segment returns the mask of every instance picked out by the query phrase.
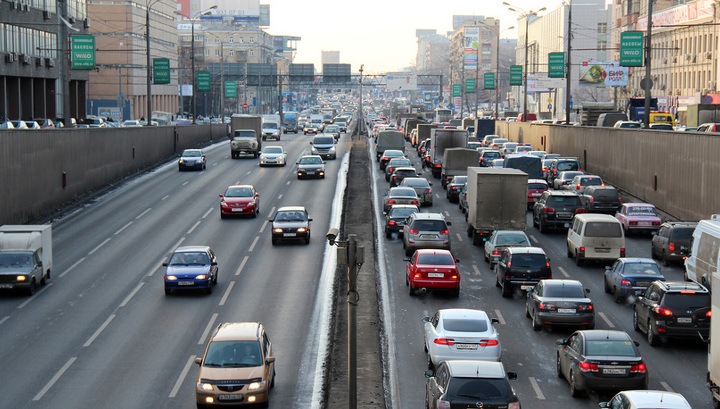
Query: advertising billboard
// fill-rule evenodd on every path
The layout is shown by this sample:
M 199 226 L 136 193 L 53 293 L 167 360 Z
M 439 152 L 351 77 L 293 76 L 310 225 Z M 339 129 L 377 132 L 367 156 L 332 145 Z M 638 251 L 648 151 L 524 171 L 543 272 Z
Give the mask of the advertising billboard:
M 628 78 L 629 68 L 621 66 L 619 62 L 586 62 L 582 63 L 579 72 L 579 79 L 580 85 L 603 86 L 624 86 L 628 85 Z
M 479 45 L 480 26 L 466 26 L 464 29 L 464 69 L 469 70 L 473 70 L 477 69 L 477 57 Z
M 412 73 L 406 72 L 397 72 L 393 73 L 386 73 L 386 87 L 388 91 L 396 91 L 417 90 L 417 75 Z

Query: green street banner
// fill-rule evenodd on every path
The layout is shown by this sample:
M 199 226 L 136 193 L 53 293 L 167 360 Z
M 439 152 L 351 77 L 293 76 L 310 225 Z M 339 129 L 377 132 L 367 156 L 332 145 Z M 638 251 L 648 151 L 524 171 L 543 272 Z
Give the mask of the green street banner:
M 484 73 L 484 89 L 487 90 L 491 89 L 495 89 L 495 73 Z
M 170 60 L 166 58 L 154 58 L 153 61 L 153 84 L 170 84 Z
M 95 68 L 95 40 L 93 35 L 74 35 L 71 37 L 72 63 L 72 69 L 85 69 L 87 70 Z
M 200 71 L 198 72 L 197 73 L 197 90 L 200 91 L 210 91 L 210 73 L 206 71 Z
M 643 66 L 643 49 L 644 43 L 643 39 L 644 33 L 640 31 L 627 31 L 621 33 L 620 44 L 620 66 L 629 67 L 638 67 Z
M 465 89 L 466 93 L 474 93 L 475 91 L 475 79 L 466 79 L 465 84 Z
M 234 81 L 225 81 L 225 97 L 228 98 L 235 98 L 237 97 L 237 93 L 236 82 Z
M 511 86 L 516 85 L 522 85 L 523 83 L 523 67 L 519 65 L 514 65 L 510 67 L 510 84 Z
M 548 78 L 565 78 L 565 54 L 561 52 L 554 52 L 548 54 Z
M 454 84 L 453 87 L 453 97 L 457 97 L 462 95 L 461 86 L 460 84 Z

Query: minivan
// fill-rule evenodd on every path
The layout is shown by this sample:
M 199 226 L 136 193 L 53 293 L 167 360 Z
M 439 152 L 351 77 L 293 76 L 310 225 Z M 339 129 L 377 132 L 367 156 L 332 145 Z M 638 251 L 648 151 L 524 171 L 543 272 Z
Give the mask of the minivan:
M 699 283 L 708 288 L 711 288 L 711 279 L 712 273 L 718 271 L 719 259 L 718 255 L 720 250 L 720 215 L 716 214 L 709 220 L 700 220 L 692 235 L 692 243 L 690 249 L 690 254 L 685 261 L 685 279 Z
M 625 239 L 622 225 L 614 216 L 602 214 L 590 214 L 584 213 L 575 215 L 567 235 L 567 256 L 575 259 L 577 266 L 582 265 L 585 260 L 614 260 L 620 257 L 625 257 Z

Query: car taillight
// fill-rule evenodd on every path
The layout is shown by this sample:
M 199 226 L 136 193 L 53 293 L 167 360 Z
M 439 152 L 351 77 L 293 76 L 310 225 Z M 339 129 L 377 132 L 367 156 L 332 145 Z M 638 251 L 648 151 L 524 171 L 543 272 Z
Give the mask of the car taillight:
M 578 255 L 580 256 L 584 256 L 585 254 L 585 249 L 586 251 L 585 247 L 581 247 L 579 248 L 578 249 Z
M 580 190 L 581 185 L 578 183 L 576 187 L 576 190 Z
M 707 316 L 705 317 L 711 317 L 712 315 L 712 313 L 710 309 L 705 315 Z
M 630 220 L 629 225 L 634 226 L 635 226 L 639 223 L 636 221 L 631 221 Z
M 550 267 L 550 263 L 548 260 L 546 263 L 546 267 L 550 268 L 548 267 Z
M 480 163 L 482 163 L 486 160 L 484 158 L 480 158 Z
M 391 219 L 388 223 L 388 225 L 394 226 L 395 224 L 396 226 L 396 222 L 392 220 Z
M 621 282 L 621 285 L 632 286 L 632 284 L 629 280 L 625 279 L 624 278 Z
M 422 274 L 420 273 L 415 273 L 413 277 L 415 278 L 413 279 L 418 279 L 422 278 Z
M 432 341 L 436 344 L 441 345 L 446 345 L 451 346 L 455 345 L 455 343 L 454 339 L 442 338 L 437 338 Z
M 483 347 L 490 346 L 496 346 L 500 343 L 496 340 L 488 339 L 482 339 L 479 344 L 479 345 Z
M 414 201 L 410 204 L 416 204 L 416 205 L 420 203 L 416 200 L 412 200 Z
M 391 200 L 388 200 L 388 204 L 394 204 L 397 202 L 393 199 L 389 199 Z
M 498 250 L 493 250 L 492 253 L 493 256 L 497 256 L 501 254 L 502 253 Z
M 620 251 L 620 257 L 625 257 L 625 253 L 626 254 L 625 248 L 621 248 Z
M 417 234 L 420 232 L 418 231 L 413 229 L 409 229 L 409 234 Z
M 632 365 L 630 369 L 630 373 L 645 373 L 646 371 L 646 366 L 644 363 L 640 363 L 642 364 Z
M 675 246 L 673 242 L 669 242 L 668 245 L 668 250 L 671 251 L 675 251 Z
M 507 408 L 510 409 L 520 409 L 520 403 L 518 402 L 512 402 L 514 403 L 509 403 Z
M 456 187 L 455 186 L 451 186 L 450 189 L 452 190 L 456 190 Z
M 543 310 L 555 310 L 555 306 L 551 304 L 540 303 L 539 306 L 540 309 Z
M 575 212 L 576 214 L 585 213 L 585 209 L 583 208 L 579 208 L 575 210 Z
M 449 230 L 443 230 L 445 231 L 440 231 L 439 234 L 444 235 L 445 235 L 449 234 Z
M 547 207 L 543 209 L 543 212 L 546 213 L 553 213 L 555 212 L 554 208 L 551 208 Z
M 592 304 L 589 304 L 585 305 L 579 305 L 578 308 L 579 311 L 589 311 L 593 310 L 593 308 Z
M 597 364 L 593 364 L 586 362 L 579 362 L 579 367 L 582 372 L 598 372 L 599 368 Z
M 426 193 L 430 193 L 428 194 L 432 193 L 432 189 L 428 189 L 428 192 Z
M 658 226 L 660 225 L 660 221 L 654 221 L 652 222 L 653 226 Z
M 437 168 L 441 168 L 441 165 L 440 164 L 436 164 L 435 167 Z
M 511 267 L 512 263 L 511 261 L 508 261 L 507 264 L 508 267 Z M 508 277 L 510 276 L 505 276 Z
M 659 315 L 666 316 L 673 316 L 673 314 L 671 310 L 656 306 L 656 307 L 653 308 L 653 312 L 654 312 Z
M 397 180 L 397 176 L 393 176 L 393 180 Z

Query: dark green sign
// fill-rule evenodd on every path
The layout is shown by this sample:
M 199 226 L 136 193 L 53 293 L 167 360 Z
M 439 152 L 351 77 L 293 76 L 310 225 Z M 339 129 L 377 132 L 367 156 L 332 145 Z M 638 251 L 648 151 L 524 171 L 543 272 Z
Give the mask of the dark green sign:
M 210 73 L 206 71 L 200 71 L 198 72 L 197 73 L 197 90 L 200 91 L 210 91 Z
M 465 84 L 465 89 L 466 93 L 474 93 L 475 91 L 475 79 L 466 79 Z
M 454 84 L 453 87 L 453 97 L 457 97 L 462 95 L 461 86 L 460 84 Z
M 643 32 L 639 31 L 627 31 L 621 33 L 620 46 L 620 66 L 629 67 L 636 67 L 643 66 L 643 48 L 644 44 L 643 37 Z
M 561 52 L 554 52 L 548 54 L 548 78 L 565 78 L 565 54 Z
M 484 73 L 484 89 L 488 90 L 490 89 L 494 89 L 496 88 L 495 83 L 495 73 Z
M 72 69 L 95 69 L 95 41 L 93 35 L 73 35 L 71 40 L 72 46 Z
M 234 81 L 225 81 L 225 97 L 228 98 L 236 98 L 237 96 L 236 82 Z
M 170 60 L 165 58 L 154 58 L 153 61 L 153 84 L 170 84 Z
M 510 85 L 522 85 L 523 83 L 523 67 L 519 65 L 514 65 L 510 67 Z

